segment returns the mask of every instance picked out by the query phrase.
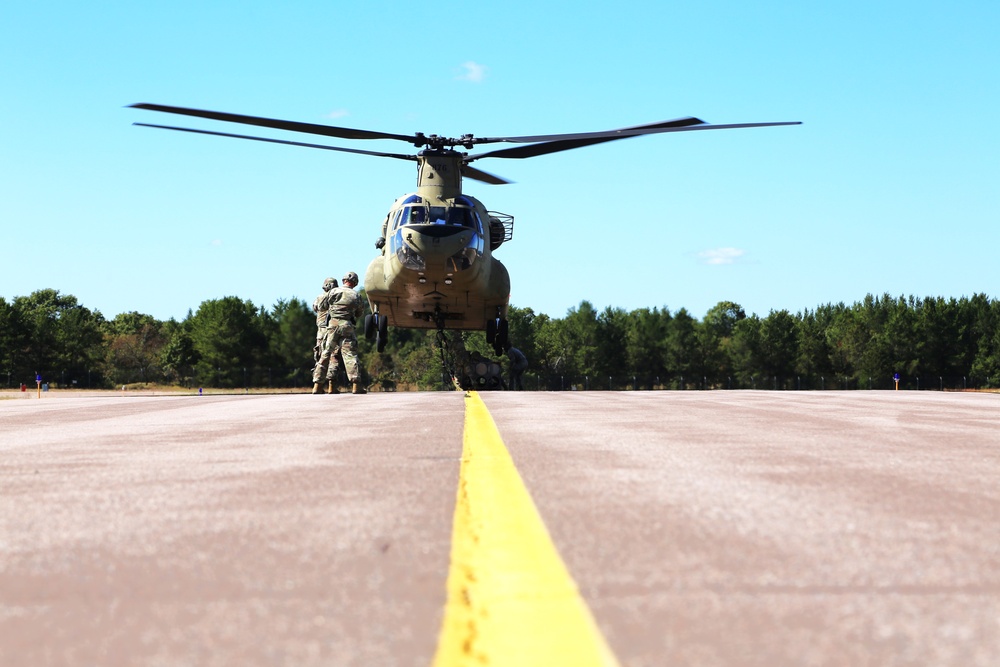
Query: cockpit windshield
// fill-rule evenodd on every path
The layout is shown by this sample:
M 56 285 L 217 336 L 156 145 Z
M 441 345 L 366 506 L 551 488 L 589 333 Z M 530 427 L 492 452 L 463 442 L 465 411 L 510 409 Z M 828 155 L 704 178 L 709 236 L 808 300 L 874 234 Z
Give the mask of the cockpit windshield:
M 401 207 L 396 213 L 392 221 L 392 229 L 395 230 L 404 225 L 413 224 L 423 224 L 426 220 L 426 206 L 420 196 L 415 195 L 411 195 L 404 200 Z
M 396 230 L 400 227 L 408 225 L 421 225 L 425 224 L 448 225 L 466 228 L 479 234 L 483 234 L 483 226 L 472 201 L 463 196 L 456 198 L 454 204 L 449 206 L 429 206 L 419 196 L 415 195 L 407 198 L 393 219 L 392 229 Z
M 471 229 L 475 228 L 472 219 L 472 210 L 467 208 L 462 208 L 457 207 L 429 207 L 429 222 L 436 224 L 445 224 L 462 226 Z
M 403 220 L 402 224 L 421 224 L 425 223 L 427 218 L 426 213 L 426 208 L 421 205 L 415 205 L 413 206 L 408 206 L 403 209 Z
M 421 234 L 442 238 L 461 235 L 466 246 L 445 261 L 449 271 L 459 271 L 467 269 L 483 254 L 485 246 L 483 222 L 476 209 L 476 203 L 468 197 L 458 196 L 453 202 L 443 206 L 432 206 L 418 195 L 411 195 L 404 200 L 394 214 L 388 241 L 389 251 L 395 255 L 403 266 L 409 269 L 423 271 L 427 266 L 425 258 L 405 241 L 404 236 L 409 237 L 404 228 L 419 225 Z

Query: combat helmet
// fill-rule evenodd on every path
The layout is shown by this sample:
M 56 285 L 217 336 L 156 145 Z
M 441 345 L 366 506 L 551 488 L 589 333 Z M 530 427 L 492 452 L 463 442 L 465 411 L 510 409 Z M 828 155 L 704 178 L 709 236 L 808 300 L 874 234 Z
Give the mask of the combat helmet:
M 345 285 L 346 284 L 350 283 L 354 285 L 357 285 L 359 281 L 358 275 L 354 271 L 349 271 L 343 276 L 342 281 Z
M 326 292 L 330 291 L 333 288 L 338 287 L 338 282 L 335 278 L 329 277 L 324 280 L 323 286 L 323 290 Z

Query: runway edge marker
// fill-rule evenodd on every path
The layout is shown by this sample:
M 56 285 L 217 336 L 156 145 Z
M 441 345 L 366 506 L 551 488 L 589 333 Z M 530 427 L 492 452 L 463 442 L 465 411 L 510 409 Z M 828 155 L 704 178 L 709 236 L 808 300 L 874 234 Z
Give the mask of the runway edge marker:
M 618 667 L 618 661 L 612 653 L 556 549 L 481 397 L 475 392 L 467 392 L 462 457 L 453 527 L 451 561 L 447 583 L 447 601 L 433 667 L 456 667 L 475 665 Z

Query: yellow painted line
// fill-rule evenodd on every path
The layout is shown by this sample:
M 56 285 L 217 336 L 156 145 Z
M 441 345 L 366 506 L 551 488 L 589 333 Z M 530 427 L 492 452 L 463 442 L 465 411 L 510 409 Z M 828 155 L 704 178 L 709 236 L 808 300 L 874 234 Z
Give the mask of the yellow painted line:
M 463 452 L 452 537 L 451 563 L 447 584 L 447 603 L 433 667 L 492 666 L 530 667 L 534 666 L 613 667 L 618 665 L 553 544 L 486 407 L 478 393 L 469 392 L 466 399 Z

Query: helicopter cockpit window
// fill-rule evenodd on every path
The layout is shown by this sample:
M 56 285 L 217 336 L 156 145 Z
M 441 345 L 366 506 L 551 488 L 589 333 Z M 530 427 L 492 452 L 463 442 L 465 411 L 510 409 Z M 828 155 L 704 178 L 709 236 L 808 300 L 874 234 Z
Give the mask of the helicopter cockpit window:
M 463 195 L 455 198 L 455 205 L 462 207 L 453 210 L 461 211 L 461 222 L 457 223 L 469 228 L 482 235 L 484 228 L 477 212 L 476 211 L 474 202 L 469 198 Z
M 393 221 L 393 230 L 401 226 L 411 224 L 423 224 L 426 218 L 425 214 L 426 208 L 423 203 L 422 197 L 415 195 L 410 195 L 404 200 Z
M 474 209 L 459 206 L 443 207 L 437 207 L 433 206 L 428 209 L 429 213 L 429 217 L 428 222 L 439 225 L 450 225 L 463 227 L 474 231 L 478 231 L 475 221 Z
M 473 210 L 466 208 L 453 207 L 449 213 L 449 221 L 453 224 L 459 225 L 474 230 L 475 226 L 473 219 Z
M 463 197 L 456 200 L 456 205 L 448 206 L 426 206 L 419 197 L 409 197 L 403 204 L 393 220 L 392 228 L 396 230 L 403 226 L 428 224 L 461 227 L 471 230 L 478 234 L 482 234 L 484 228 L 473 204 Z
M 426 210 L 424 206 L 420 205 L 416 205 L 412 206 L 405 206 L 402 211 L 401 225 L 416 224 L 423 224 L 426 220 Z
M 464 248 L 448 259 L 448 266 L 454 271 L 459 271 L 467 269 L 483 254 L 484 246 L 484 241 L 482 235 L 473 232 L 465 248 Z
M 429 222 L 440 225 L 447 224 L 451 221 L 448 220 L 448 211 L 450 210 L 445 207 L 435 207 L 431 206 L 429 210 Z

